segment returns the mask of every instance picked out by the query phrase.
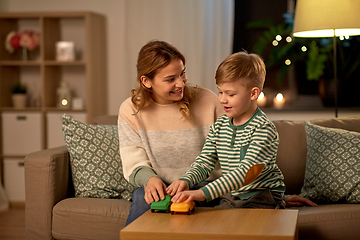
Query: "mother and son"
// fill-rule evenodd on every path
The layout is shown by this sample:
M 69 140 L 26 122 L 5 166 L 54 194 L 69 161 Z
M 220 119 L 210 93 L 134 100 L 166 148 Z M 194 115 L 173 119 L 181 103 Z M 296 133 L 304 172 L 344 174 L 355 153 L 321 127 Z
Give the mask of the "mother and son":
M 264 61 L 257 54 L 249 54 L 244 51 L 232 54 L 219 65 L 215 77 L 219 94 L 218 98 L 212 91 L 200 87 L 188 85 L 185 69 L 185 57 L 172 45 L 163 41 L 151 41 L 141 48 L 137 62 L 137 75 L 138 87 L 132 90 L 132 97 L 124 101 L 119 109 L 118 125 L 120 144 L 120 150 L 125 178 L 137 188 L 134 192 L 131 206 L 126 226 L 149 209 L 152 202 L 164 199 L 166 194 L 171 195 L 173 202 L 188 201 L 194 200 L 197 206 L 228 208 L 283 208 L 287 205 L 292 206 L 305 204 L 315 206 L 316 204 L 307 199 L 294 195 L 290 196 L 285 200 L 284 194 L 285 186 L 282 173 L 276 163 L 276 159 L 279 137 L 274 125 L 257 106 L 257 99 L 263 88 L 266 72 Z

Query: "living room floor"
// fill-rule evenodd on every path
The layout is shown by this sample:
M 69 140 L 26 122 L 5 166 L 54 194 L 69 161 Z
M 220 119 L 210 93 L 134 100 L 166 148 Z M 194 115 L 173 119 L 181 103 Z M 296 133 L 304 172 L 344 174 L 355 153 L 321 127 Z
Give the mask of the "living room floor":
M 0 211 L 0 239 L 3 240 L 24 240 L 25 238 L 25 209 L 23 208 L 11 208 L 8 210 L 4 211 Z

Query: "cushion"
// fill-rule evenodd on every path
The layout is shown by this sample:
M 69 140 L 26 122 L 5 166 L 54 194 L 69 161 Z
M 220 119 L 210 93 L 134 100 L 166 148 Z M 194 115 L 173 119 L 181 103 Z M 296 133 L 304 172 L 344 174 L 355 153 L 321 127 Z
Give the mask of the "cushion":
M 277 164 L 281 170 L 284 176 L 284 180 L 286 187 L 286 194 L 299 194 L 303 185 L 306 165 L 306 136 L 304 128 L 304 121 L 293 121 L 279 120 L 277 121 L 273 121 L 279 134 L 280 140 L 277 155 Z
M 52 237 L 55 239 L 82 239 L 92 240 L 106 239 L 104 240 L 114 239 L 119 240 L 119 234 L 121 229 L 125 227 L 131 204 L 131 202 L 120 199 L 80 198 L 67 198 L 62 200 L 55 205 L 53 209 L 52 226 Z
M 314 125 L 309 123 L 305 123 L 305 127 L 307 146 L 307 158 L 304 184 L 301 190 L 300 196 L 307 198 L 318 203 L 360 203 L 360 133 L 340 129 L 330 128 Z
M 131 199 L 134 188 L 131 184 L 124 179 L 121 160 L 119 150 L 119 137 L 116 125 L 91 125 L 80 122 L 67 115 L 63 115 L 62 120 L 62 126 L 64 137 L 70 156 L 70 161 L 71 171 L 76 197 L 105 198 L 121 198 L 127 200 Z

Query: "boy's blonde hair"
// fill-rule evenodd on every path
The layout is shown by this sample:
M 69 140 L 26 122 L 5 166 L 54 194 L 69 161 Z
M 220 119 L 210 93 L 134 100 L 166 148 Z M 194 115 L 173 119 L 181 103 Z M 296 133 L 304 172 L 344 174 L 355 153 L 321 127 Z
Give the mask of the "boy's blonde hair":
M 258 87 L 262 91 L 265 80 L 266 72 L 266 68 L 264 62 L 260 56 L 256 54 L 250 54 L 245 51 L 241 51 L 233 54 L 229 56 L 221 63 L 217 69 L 215 77 L 217 85 L 226 82 L 230 82 L 240 80 L 245 87 L 249 88 Z

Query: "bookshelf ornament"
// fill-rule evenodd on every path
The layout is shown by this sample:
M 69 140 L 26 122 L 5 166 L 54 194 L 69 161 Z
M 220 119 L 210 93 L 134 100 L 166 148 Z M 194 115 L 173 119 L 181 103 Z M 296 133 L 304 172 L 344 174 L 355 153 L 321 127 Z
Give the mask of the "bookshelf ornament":
M 67 109 L 65 108 L 70 108 L 71 102 L 71 92 L 69 87 L 66 81 L 61 81 L 59 88 L 57 90 L 57 106 L 58 108 L 62 108 Z

